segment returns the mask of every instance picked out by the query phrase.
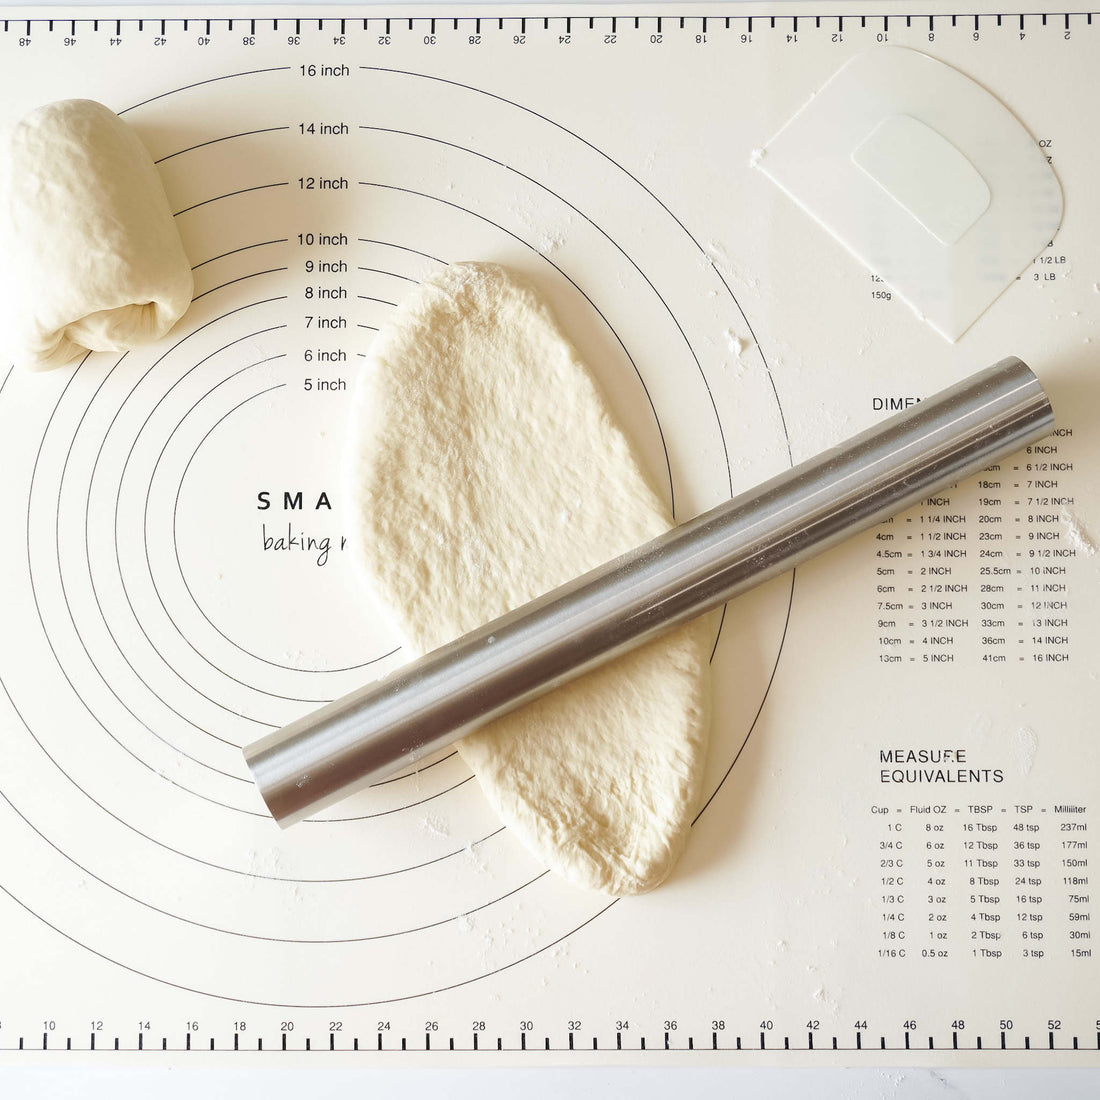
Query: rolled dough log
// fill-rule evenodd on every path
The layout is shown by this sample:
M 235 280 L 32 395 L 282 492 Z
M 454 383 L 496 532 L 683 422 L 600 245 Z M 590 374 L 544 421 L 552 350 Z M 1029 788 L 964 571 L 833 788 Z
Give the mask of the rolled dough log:
M 0 358 L 36 371 L 70 363 L 89 351 L 122 351 L 161 338 L 189 307 L 193 291 L 193 277 L 156 166 L 135 133 L 107 107 L 91 100 L 65 100 L 37 109 L 5 133 L 0 144 Z
M 431 650 L 668 529 L 672 518 L 648 483 L 587 370 L 532 290 L 497 265 L 459 263 L 418 287 L 373 344 L 355 391 L 346 454 L 351 543 L 362 571 L 414 655 Z M 646 891 L 666 877 L 681 850 L 699 795 L 706 740 L 709 645 L 704 625 L 694 623 L 587 675 L 464 738 L 458 746 L 502 820 L 545 864 L 574 883 L 618 896 Z

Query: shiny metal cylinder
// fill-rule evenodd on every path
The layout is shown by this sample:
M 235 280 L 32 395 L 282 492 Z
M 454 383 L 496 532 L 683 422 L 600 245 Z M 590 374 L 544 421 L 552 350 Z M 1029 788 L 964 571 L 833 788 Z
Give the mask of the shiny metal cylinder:
M 575 580 L 246 747 L 244 756 L 270 812 L 282 826 L 289 825 L 450 743 L 479 726 L 763 582 L 1051 432 L 1053 411 L 1037 379 L 1022 361 L 1010 357 Z

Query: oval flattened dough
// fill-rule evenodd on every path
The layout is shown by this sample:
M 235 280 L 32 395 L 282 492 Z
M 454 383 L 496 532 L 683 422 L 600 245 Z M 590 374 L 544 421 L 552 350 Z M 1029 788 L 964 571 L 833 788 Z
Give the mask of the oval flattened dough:
M 159 176 L 150 156 L 132 129 L 105 106 L 92 100 L 66 100 L 40 107 L 16 124 L 0 141 L 0 340 L 9 359 L 34 371 L 63 366 L 90 351 L 123 351 L 161 338 L 191 305 L 193 277 Z
M 671 516 L 651 488 L 591 377 L 532 289 L 495 264 L 454 264 L 411 294 L 373 344 L 354 394 L 346 456 L 351 546 L 366 581 L 414 652 L 425 653 L 670 528 Z M 694 623 L 604 666 L 466 737 L 458 746 L 495 810 L 525 845 L 552 869 L 579 885 L 620 896 L 650 890 L 666 877 L 680 852 L 698 801 L 706 744 L 709 649 L 704 625 Z

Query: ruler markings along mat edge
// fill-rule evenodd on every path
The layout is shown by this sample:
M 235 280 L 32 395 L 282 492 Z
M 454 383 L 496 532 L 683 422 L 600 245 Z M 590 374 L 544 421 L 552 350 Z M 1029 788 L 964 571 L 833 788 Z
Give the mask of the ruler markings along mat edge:
M 596 32 L 608 35 L 634 31 L 656 36 L 679 32 L 698 34 L 716 30 L 769 36 L 776 44 L 796 43 L 792 36 L 809 33 L 844 34 L 853 26 L 868 34 L 868 46 L 898 25 L 926 24 L 929 34 L 945 29 L 974 35 L 1012 19 L 1021 33 L 1042 29 L 1068 34 L 1093 24 L 1091 12 L 1058 13 L 981 11 L 904 14 L 892 4 L 887 11 L 840 14 L 790 12 L 786 6 L 748 12 L 727 9 L 681 14 L 666 7 L 639 8 L 640 14 L 604 9 L 589 17 L 584 6 L 541 14 L 534 6 L 517 15 L 484 8 L 476 14 L 453 14 L 426 7 L 359 17 L 326 13 L 258 15 L 249 10 L 233 16 L 190 15 L 148 16 L 117 8 L 107 19 L 75 10 L 62 17 L 2 10 L 4 35 L 26 36 L 26 49 L 41 34 L 79 36 L 90 24 L 94 33 L 104 33 L 103 22 L 157 39 L 178 28 L 192 32 L 198 24 L 204 36 L 245 33 L 242 44 L 255 35 L 293 28 L 351 36 L 358 32 L 409 32 L 430 36 L 456 30 L 464 34 L 494 30 L 511 34 Z M 1090 1051 L 1100 1049 L 1100 1034 L 1061 1035 L 1053 1028 L 1045 1034 L 1021 1036 L 1010 1043 L 1003 1030 L 999 1035 L 925 1035 L 907 1027 L 899 1034 L 868 1035 L 856 1029 L 848 1035 L 764 1031 L 734 1035 L 702 1031 L 686 1036 L 672 1028 L 626 1043 L 624 1033 L 594 1036 L 569 1029 L 552 1034 L 518 1032 L 515 1036 L 472 1033 L 468 1037 L 428 1028 L 422 1033 L 345 1035 L 338 1027 L 331 1030 L 287 1027 L 261 1037 L 243 1030 L 194 1038 L 192 1031 L 137 1031 L 133 1038 L 92 1029 L 85 1038 L 59 1034 L 53 1020 L 46 1020 L 41 1036 L 0 1034 L 0 1051 L 37 1051 L 201 1052 L 347 1052 L 371 1050 L 392 1054 L 412 1050 L 518 1054 L 546 1052 L 556 1055 L 586 1053 L 591 1057 L 614 1057 L 619 1051 L 649 1055 L 667 1051 L 677 1059 L 698 1051 L 790 1053 L 793 1061 L 823 1049 L 842 1052 L 847 1057 L 904 1054 L 935 1061 L 960 1048 L 986 1052 Z

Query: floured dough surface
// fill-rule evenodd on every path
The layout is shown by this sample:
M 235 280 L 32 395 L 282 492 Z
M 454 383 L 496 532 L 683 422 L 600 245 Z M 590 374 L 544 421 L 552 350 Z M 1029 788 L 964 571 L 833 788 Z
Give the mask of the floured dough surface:
M 370 589 L 387 607 L 414 655 L 429 651 L 668 529 L 672 518 L 648 483 L 587 370 L 532 290 L 495 264 L 454 264 L 411 294 L 372 346 L 354 395 L 346 454 L 351 542 Z M 610 663 L 466 737 L 458 746 L 499 816 L 542 861 L 575 883 L 620 896 L 650 889 L 666 877 L 679 853 L 698 802 L 706 739 L 709 646 L 705 628 L 696 622 Z
M 65 100 L 37 109 L 0 136 L 0 359 L 37 370 L 63 366 L 90 351 L 122 351 L 161 338 L 186 311 L 193 293 L 193 277 L 162 184 L 151 157 L 130 127 L 104 105 L 88 100 Z

